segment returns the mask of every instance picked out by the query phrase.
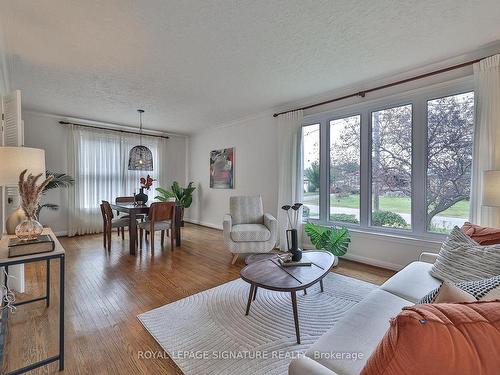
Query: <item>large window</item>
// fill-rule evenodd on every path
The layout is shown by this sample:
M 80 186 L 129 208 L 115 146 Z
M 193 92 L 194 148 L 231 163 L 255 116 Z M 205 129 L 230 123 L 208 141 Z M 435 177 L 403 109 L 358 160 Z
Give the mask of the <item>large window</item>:
M 412 105 L 405 105 L 372 112 L 371 119 L 372 170 L 371 175 L 372 179 L 371 188 L 371 225 L 405 229 L 411 229 L 412 168 Z
M 427 211 L 426 224 L 427 229 L 434 232 L 449 232 L 455 225 L 460 226 L 468 219 L 472 160 L 474 119 L 474 93 L 468 93 L 443 97 L 427 101 L 427 121 L 428 125 L 427 134 L 428 151 L 427 164 L 427 186 L 426 207 Z
M 320 215 L 319 203 L 320 191 L 320 123 L 303 127 L 303 162 L 304 208 L 303 213 L 305 218 L 319 219 Z
M 446 84 L 344 108 L 339 110 L 305 117 L 308 125 L 303 127 L 304 219 L 326 223 L 334 223 L 377 231 L 400 233 L 405 235 L 426 236 L 449 232 L 455 225 L 459 226 L 468 220 L 474 125 L 474 97 L 471 80 L 465 79 L 459 83 Z
M 330 121 L 330 133 L 329 198 L 330 209 L 329 214 L 330 220 L 335 221 L 359 224 L 360 214 L 360 130 L 361 115 L 356 115 Z

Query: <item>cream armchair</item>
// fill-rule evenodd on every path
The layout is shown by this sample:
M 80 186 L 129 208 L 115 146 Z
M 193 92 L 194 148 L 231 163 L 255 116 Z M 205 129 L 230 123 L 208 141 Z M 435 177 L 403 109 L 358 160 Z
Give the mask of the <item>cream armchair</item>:
M 261 196 L 235 196 L 230 198 L 230 214 L 226 214 L 223 221 L 224 241 L 229 251 L 234 254 L 232 264 L 237 261 L 239 254 L 246 253 L 265 253 L 270 251 L 274 248 L 277 241 L 278 227 L 278 221 L 271 215 L 263 212 L 263 205 Z

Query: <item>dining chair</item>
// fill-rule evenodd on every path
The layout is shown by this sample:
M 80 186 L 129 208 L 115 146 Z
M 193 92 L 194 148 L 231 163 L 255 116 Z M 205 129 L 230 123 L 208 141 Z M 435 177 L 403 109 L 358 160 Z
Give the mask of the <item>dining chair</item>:
M 110 252 L 111 246 L 111 234 L 113 228 L 121 228 L 123 233 L 125 227 L 129 226 L 129 219 L 124 217 L 118 218 L 114 218 L 113 212 L 110 205 L 108 201 L 102 201 L 100 206 L 103 219 L 103 243 L 105 248 Z
M 115 199 L 115 203 L 117 204 L 124 203 L 135 203 L 135 197 L 133 196 L 120 196 Z M 118 235 L 120 235 L 120 229 L 121 229 L 121 235 L 123 240 L 124 238 L 124 227 L 120 228 L 118 228 Z M 142 214 L 138 214 L 139 215 L 136 215 L 137 219 L 143 221 L 145 217 L 146 216 Z M 129 218 L 129 215 L 121 215 L 117 210 L 117 216 L 120 218 Z
M 161 231 L 161 245 L 163 248 L 165 233 L 167 230 L 167 234 L 170 238 L 171 246 L 172 251 L 174 249 L 175 227 L 175 218 L 176 202 L 155 202 L 150 205 L 147 219 L 144 222 L 138 223 L 140 248 L 142 249 L 143 232 L 150 233 L 151 249 L 152 253 L 154 250 L 154 233 L 157 231 Z

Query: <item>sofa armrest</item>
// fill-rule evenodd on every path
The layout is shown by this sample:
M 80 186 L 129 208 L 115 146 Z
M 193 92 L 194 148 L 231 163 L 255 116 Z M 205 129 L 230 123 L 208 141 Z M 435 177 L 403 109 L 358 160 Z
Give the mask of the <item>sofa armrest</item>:
M 272 234 L 277 233 L 278 229 L 278 223 L 277 219 L 272 216 L 271 214 L 267 213 L 265 214 L 264 215 L 264 225 L 269 229 Z
M 288 374 L 291 375 L 338 375 L 333 371 L 312 359 L 308 357 L 304 356 L 304 357 L 297 358 L 291 361 L 288 370 Z
M 425 262 L 433 264 L 436 260 L 439 254 L 427 252 L 422 252 L 419 257 L 419 261 Z

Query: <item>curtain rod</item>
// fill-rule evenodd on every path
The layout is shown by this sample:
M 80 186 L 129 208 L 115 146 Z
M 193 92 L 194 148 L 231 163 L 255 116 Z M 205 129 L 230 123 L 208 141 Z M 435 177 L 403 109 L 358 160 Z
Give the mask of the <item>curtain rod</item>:
M 111 131 L 130 134 L 141 135 L 141 133 L 136 132 L 132 131 L 116 129 L 109 128 L 90 125 L 70 122 L 64 121 L 59 121 L 59 124 L 66 125 L 75 125 L 77 126 L 90 128 L 102 130 Z M 170 138 L 169 136 L 158 135 L 146 134 L 142 134 L 142 135 L 151 137 L 155 137 L 167 139 L 171 139 Z
M 304 110 L 316 107 L 335 102 L 354 97 L 360 97 L 364 98 L 366 94 L 398 85 L 421 79 L 458 69 L 471 65 L 478 62 L 484 58 L 481 58 L 452 66 L 434 71 L 426 73 L 409 78 L 401 80 L 369 89 L 360 91 L 359 92 L 328 100 L 299 108 L 292 109 L 277 113 L 273 114 L 273 117 L 277 117 L 281 115 L 299 110 Z

